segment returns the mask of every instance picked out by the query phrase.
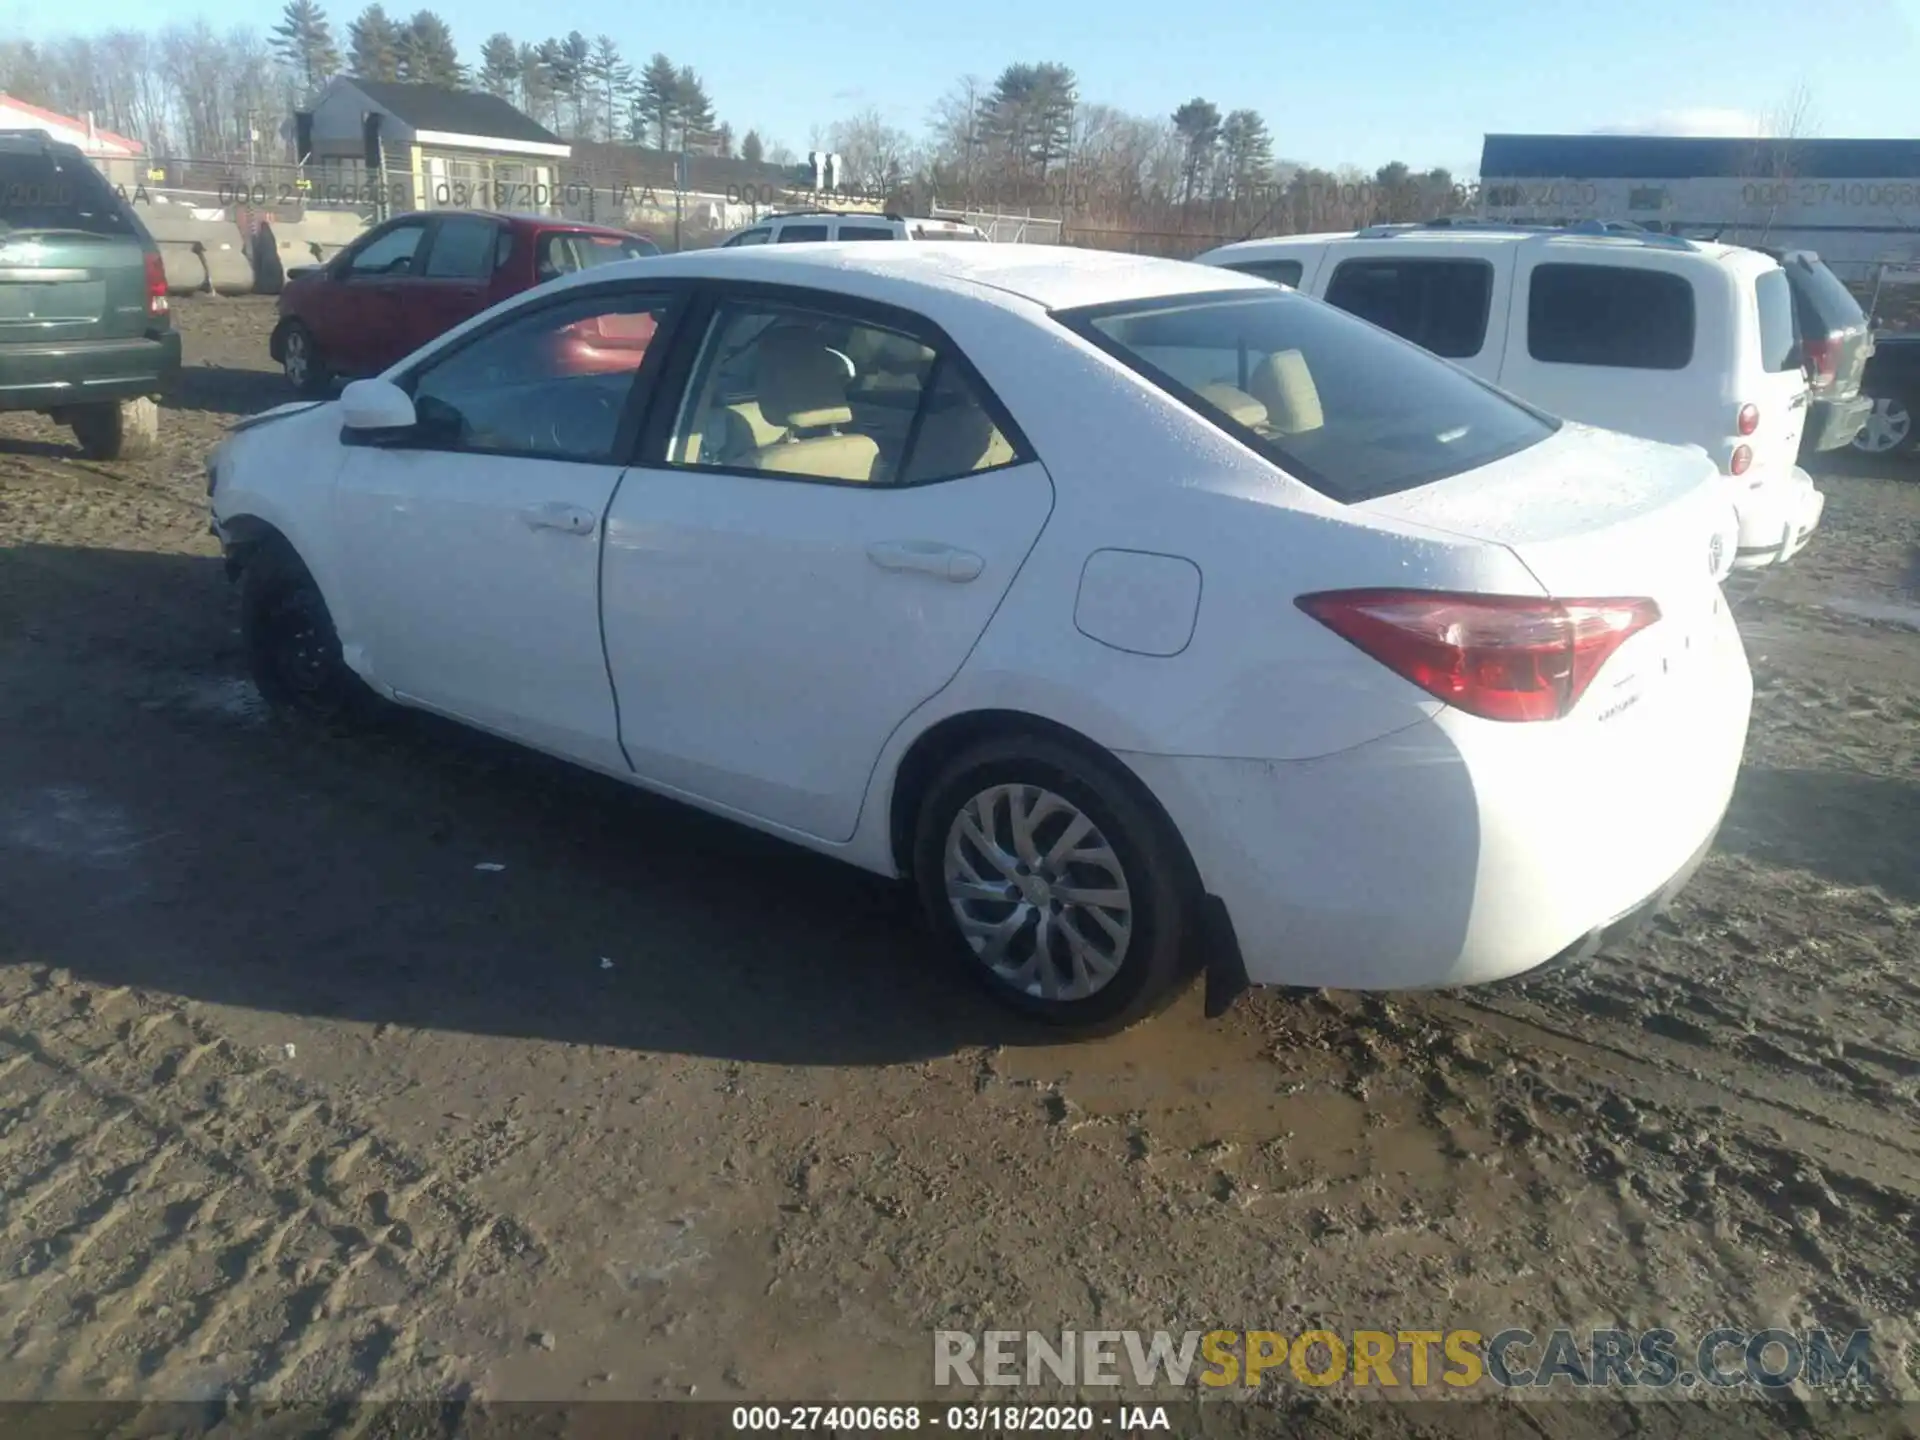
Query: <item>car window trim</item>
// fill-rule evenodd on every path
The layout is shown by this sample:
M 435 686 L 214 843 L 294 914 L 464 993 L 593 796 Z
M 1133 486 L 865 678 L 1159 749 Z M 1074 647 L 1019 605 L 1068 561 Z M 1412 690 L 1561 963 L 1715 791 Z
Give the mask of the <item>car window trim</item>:
M 411 439 L 383 440 L 341 427 L 341 444 L 418 453 L 459 454 L 597 465 L 624 469 L 637 463 L 635 456 L 660 392 L 658 378 L 667 365 L 694 286 L 685 280 L 644 281 L 623 279 L 568 287 L 560 294 L 544 295 L 536 302 L 514 307 L 447 345 L 438 347 L 389 380 L 412 398 L 421 375 L 511 326 L 541 313 L 604 297 L 663 295 L 669 302 L 642 361 L 630 379 L 614 438 L 607 457 L 586 458 L 578 455 L 418 442 Z
M 653 393 L 634 465 L 687 474 L 726 474 L 772 481 L 885 491 L 919 489 L 1036 462 L 1040 459 L 1009 411 L 967 355 L 937 322 L 917 311 L 836 291 L 775 282 L 721 282 L 703 280 L 693 283 L 696 293 L 680 318 L 672 366 Z M 936 353 L 929 380 L 943 362 L 954 365 L 1013 452 L 1009 461 L 961 474 L 917 481 L 883 483 L 780 474 L 747 467 L 680 463 L 667 459 L 673 430 L 684 404 L 701 348 L 722 305 L 757 303 L 826 312 L 894 331 L 931 348 Z M 928 394 L 924 390 L 910 427 L 908 447 L 903 457 L 909 460 Z

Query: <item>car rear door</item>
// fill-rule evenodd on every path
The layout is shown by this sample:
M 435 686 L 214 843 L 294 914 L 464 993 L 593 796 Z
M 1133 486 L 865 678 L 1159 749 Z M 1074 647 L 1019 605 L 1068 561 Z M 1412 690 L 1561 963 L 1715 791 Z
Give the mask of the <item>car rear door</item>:
M 0 344 L 63 344 L 140 339 L 150 324 L 147 254 L 152 243 L 136 217 L 89 164 L 36 143 L 8 140 L 0 150 Z
M 487 308 L 490 300 L 489 284 L 500 257 L 500 224 L 484 216 L 452 215 L 436 219 L 423 243 L 424 255 L 418 275 L 401 285 L 401 353 L 409 353 Z
M 1489 254 L 1409 254 L 1358 246 L 1336 258 L 1322 287 L 1327 302 L 1378 325 L 1490 381 L 1498 378 L 1503 355 L 1513 262 L 1512 245 L 1500 245 Z
M 820 293 L 732 293 L 679 342 L 694 349 L 684 398 L 656 418 L 641 460 L 623 478 L 609 515 L 603 560 L 603 621 L 626 755 L 647 782 L 807 835 L 843 842 L 853 835 L 869 776 L 888 737 L 913 710 L 951 681 L 976 643 L 1052 512 L 1052 481 L 957 348 L 917 317 Z M 897 383 L 865 386 L 858 355 Z M 755 436 L 739 417 L 748 406 L 773 432 Z

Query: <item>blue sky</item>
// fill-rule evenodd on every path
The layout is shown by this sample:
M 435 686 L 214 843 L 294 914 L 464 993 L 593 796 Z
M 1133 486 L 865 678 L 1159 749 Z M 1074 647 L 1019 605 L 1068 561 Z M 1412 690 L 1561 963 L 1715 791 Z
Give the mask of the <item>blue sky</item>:
M 534 7 L 508 0 L 446 0 L 442 7 L 470 61 L 495 29 L 533 40 L 549 30 L 612 34 L 631 59 L 661 50 L 702 73 L 721 117 L 805 152 L 812 131 L 871 105 L 898 126 L 918 132 L 934 100 L 967 73 L 988 81 L 1010 61 L 1061 61 L 1077 71 L 1083 99 L 1163 115 L 1196 93 L 1227 109 L 1248 106 L 1265 115 L 1281 156 L 1328 167 L 1350 162 L 1370 169 L 1390 159 L 1473 171 L 1487 130 L 1579 132 L 1607 128 L 1723 133 L 1752 125 L 1805 86 L 1819 135 L 1899 136 L 1920 133 L 1912 80 L 1920 57 L 1920 0 L 1834 0 L 1815 11 L 1802 0 L 1609 0 L 1602 6 L 1520 0 L 1458 0 L 1446 8 L 1417 0 L 1336 0 L 1336 4 L 1214 3 L 1197 6 L 1154 0 L 967 0 L 963 3 L 796 4 L 791 0 L 696 0 L 673 6 L 594 0 Z M 163 23 L 148 0 L 0 0 L 0 32 L 37 37 Z M 207 0 L 196 9 L 167 7 L 167 22 L 202 15 L 217 27 L 271 24 L 273 0 Z M 338 32 L 359 4 L 328 6 Z M 409 13 L 410 0 L 388 0 L 390 13 Z

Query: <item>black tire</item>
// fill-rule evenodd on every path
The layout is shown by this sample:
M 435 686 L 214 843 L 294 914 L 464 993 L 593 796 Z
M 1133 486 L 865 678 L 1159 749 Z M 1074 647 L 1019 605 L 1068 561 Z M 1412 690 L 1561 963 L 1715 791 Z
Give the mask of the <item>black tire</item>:
M 100 461 L 138 460 L 152 455 L 158 448 L 159 409 L 156 401 L 147 396 L 130 400 L 89 404 L 76 407 L 69 412 L 71 427 L 86 457 Z
M 263 541 L 246 560 L 241 576 L 241 615 L 243 644 L 256 687 L 267 702 L 279 709 L 328 723 L 363 721 L 372 715 L 378 698 L 344 662 L 337 633 L 317 584 L 292 549 L 280 540 Z
M 1167 822 L 1113 761 L 1042 736 L 1014 736 L 982 742 L 960 754 L 941 771 L 921 799 L 914 830 L 913 871 L 923 916 L 948 954 L 1002 1003 L 1047 1024 L 1085 1035 L 1114 1033 L 1162 1009 L 1190 977 L 1198 930 L 1198 891 L 1185 850 Z M 1131 929 L 1111 979 L 1080 998 L 1051 998 L 1010 982 L 981 958 L 967 939 L 946 888 L 947 838 L 965 806 L 994 786 L 1034 786 L 1060 797 L 1090 821 L 1118 861 L 1129 903 Z M 1008 946 L 1031 957 L 1039 909 L 1027 901 L 976 900 L 978 919 L 990 924 L 1023 908 L 1028 914 Z M 1057 931 L 1048 954 L 1056 980 L 1070 980 L 1066 935 Z M 1098 941 L 1102 926 L 1088 923 L 1085 907 L 1052 923 Z M 1074 874 L 1053 874 L 1053 883 L 1064 887 L 1070 879 L 1084 890 L 1110 887 L 1077 867 Z M 1059 834 L 1044 822 L 1034 830 L 1043 851 Z M 974 859 L 981 853 L 968 841 L 963 853 Z M 1121 913 L 1108 906 L 1109 919 Z
M 280 347 L 283 372 L 297 393 L 307 398 L 325 398 L 331 393 L 334 377 L 320 350 L 312 333 L 302 322 L 295 320 L 287 323 L 281 335 Z

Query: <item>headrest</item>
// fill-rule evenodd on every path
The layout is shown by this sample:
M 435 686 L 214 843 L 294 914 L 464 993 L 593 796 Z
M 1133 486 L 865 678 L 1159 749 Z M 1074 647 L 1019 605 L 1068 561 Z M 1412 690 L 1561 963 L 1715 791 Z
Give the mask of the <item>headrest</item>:
M 814 333 L 798 326 L 775 326 L 761 335 L 757 348 L 758 399 L 763 416 L 776 426 L 806 429 L 850 423 L 854 417 L 846 399 L 849 380 L 845 361 Z
M 1267 408 L 1251 395 L 1232 386 L 1217 382 L 1200 386 L 1197 392 L 1200 397 L 1223 412 L 1234 421 L 1250 428 L 1262 425 L 1267 421 Z
M 1276 351 L 1254 367 L 1248 381 L 1248 390 L 1266 409 L 1268 427 L 1281 434 L 1298 434 L 1321 428 L 1325 422 L 1319 395 L 1304 357 L 1299 350 Z

